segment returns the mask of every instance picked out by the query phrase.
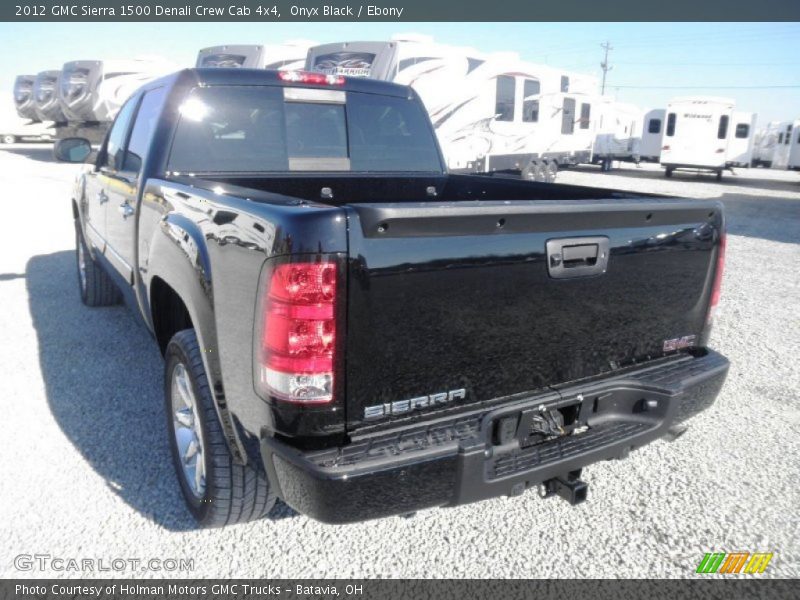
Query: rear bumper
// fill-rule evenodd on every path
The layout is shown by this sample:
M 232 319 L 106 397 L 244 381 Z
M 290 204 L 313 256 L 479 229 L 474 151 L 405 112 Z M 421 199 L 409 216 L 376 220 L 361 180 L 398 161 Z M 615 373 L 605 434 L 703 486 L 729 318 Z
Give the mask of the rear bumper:
M 510 400 L 499 407 L 477 411 L 354 440 L 348 447 L 303 453 L 270 437 L 261 440 L 261 450 L 270 481 L 281 498 L 294 509 L 324 522 L 343 523 L 406 513 L 433 506 L 453 506 L 504 495 L 516 495 L 525 489 L 601 460 L 624 457 L 629 451 L 665 435 L 671 427 L 708 408 L 713 403 L 728 373 L 728 360 L 710 350 L 702 356 L 679 355 L 623 373 L 573 385 L 557 386 L 541 394 Z M 511 419 L 542 407 L 571 411 L 583 431 L 526 447 L 517 436 L 500 444 L 495 433 L 500 419 Z M 514 427 L 521 430 L 524 417 Z

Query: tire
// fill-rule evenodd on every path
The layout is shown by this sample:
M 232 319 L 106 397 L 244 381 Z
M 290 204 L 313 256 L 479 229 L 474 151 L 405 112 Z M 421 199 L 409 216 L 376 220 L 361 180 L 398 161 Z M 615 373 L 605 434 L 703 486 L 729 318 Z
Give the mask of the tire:
M 7 134 L 9 135 L 3 135 L 2 138 L 2 142 L 9 145 L 14 144 L 17 142 L 17 137 L 13 135 Z
M 76 239 L 76 262 L 79 291 L 81 299 L 84 305 L 92 307 L 107 306 L 118 304 L 122 298 L 119 290 L 111 278 L 106 272 L 92 257 L 87 246 L 78 221 L 75 221 Z
M 723 175 L 722 171 L 717 171 L 716 174 L 716 181 L 721 183 Z
M 265 516 L 275 504 L 276 496 L 271 490 L 265 474 L 250 464 L 242 465 L 234 462 L 219 420 L 203 365 L 200 347 L 194 329 L 186 329 L 175 334 L 168 344 L 165 355 L 165 402 L 167 427 L 173 461 L 186 506 L 201 527 L 219 527 L 256 520 Z M 191 451 L 193 443 L 197 450 L 188 461 L 183 459 Z
M 541 182 L 545 180 L 545 175 L 543 165 L 537 160 L 531 160 L 531 162 L 522 170 L 521 175 L 524 180 L 533 181 Z
M 673 173 L 673 169 L 669 167 L 667 167 L 665 171 L 665 177 L 670 178 L 672 177 Z

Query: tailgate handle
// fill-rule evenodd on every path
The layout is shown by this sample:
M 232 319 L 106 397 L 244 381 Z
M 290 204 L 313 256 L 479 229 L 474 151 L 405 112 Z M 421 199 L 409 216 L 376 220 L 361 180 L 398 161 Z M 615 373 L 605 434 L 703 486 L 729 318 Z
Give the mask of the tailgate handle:
M 594 237 L 568 238 L 548 240 L 546 244 L 548 267 L 548 272 L 552 278 L 572 278 L 598 275 L 606 272 L 609 255 L 609 241 L 607 237 L 601 236 Z

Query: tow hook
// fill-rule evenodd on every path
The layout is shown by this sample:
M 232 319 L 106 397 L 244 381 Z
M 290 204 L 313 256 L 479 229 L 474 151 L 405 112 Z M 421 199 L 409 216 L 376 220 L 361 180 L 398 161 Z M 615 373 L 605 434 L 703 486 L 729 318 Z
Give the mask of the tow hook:
M 540 497 L 545 498 L 555 495 L 558 495 L 572 505 L 576 505 L 583 502 L 587 499 L 588 489 L 588 483 L 584 482 L 579 479 L 580 471 L 574 471 L 569 473 L 566 477 L 557 477 L 543 482 L 540 487 Z

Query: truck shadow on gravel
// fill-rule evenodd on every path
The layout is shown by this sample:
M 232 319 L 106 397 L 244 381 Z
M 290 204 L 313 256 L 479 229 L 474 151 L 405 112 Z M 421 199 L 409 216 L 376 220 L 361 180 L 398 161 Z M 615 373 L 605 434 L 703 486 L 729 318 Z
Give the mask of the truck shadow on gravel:
M 53 163 L 57 162 L 53 155 L 53 148 L 52 144 L 46 144 L 39 147 L 12 147 L 6 146 L 1 149 L 0 150 L 25 157 L 29 159 L 44 162 Z
M 168 530 L 185 531 L 198 527 L 184 505 L 174 472 L 167 440 L 162 387 L 162 358 L 152 337 L 125 306 L 91 309 L 81 304 L 78 294 L 73 251 L 65 251 L 32 257 L 25 268 L 30 309 L 39 347 L 39 359 L 50 411 L 65 435 L 112 491 L 138 512 Z M 273 520 L 291 517 L 297 513 L 279 502 L 268 517 Z M 86 519 L 96 519 L 99 515 L 86 512 Z

